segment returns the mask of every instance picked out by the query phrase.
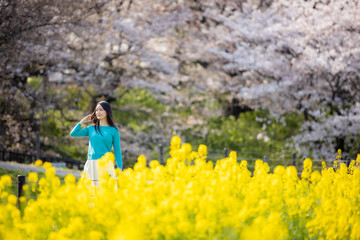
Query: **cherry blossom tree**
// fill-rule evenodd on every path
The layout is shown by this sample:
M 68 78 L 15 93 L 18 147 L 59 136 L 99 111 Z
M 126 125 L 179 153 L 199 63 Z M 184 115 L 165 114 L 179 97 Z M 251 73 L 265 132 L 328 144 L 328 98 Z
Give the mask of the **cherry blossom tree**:
M 177 41 L 177 36 L 183 35 L 186 30 L 178 28 L 191 18 L 190 5 L 184 5 L 180 2 L 164 1 L 87 1 L 77 2 L 69 1 L 53 2 L 44 0 L 40 1 L 18 1 L 1 1 L 0 6 L 1 25 L 0 32 L 1 96 L 1 130 L 5 132 L 4 146 L 24 150 L 24 146 L 32 147 L 34 140 L 33 132 L 38 128 L 35 118 L 53 108 L 59 110 L 64 118 L 72 120 L 64 111 L 64 106 L 70 107 L 74 104 L 65 99 L 64 94 L 49 94 L 50 86 L 69 85 L 78 85 L 80 91 L 86 92 L 91 96 L 92 106 L 100 97 L 110 101 L 115 100 L 114 90 L 119 86 L 127 88 L 138 87 L 148 88 L 162 96 L 167 100 L 183 100 L 188 98 L 172 93 L 183 81 L 187 81 L 187 74 L 177 73 L 184 60 L 178 56 L 183 54 L 178 50 L 185 40 Z M 43 83 L 35 89 L 30 87 L 29 77 L 40 77 Z M 24 129 L 21 135 L 18 129 Z M 88 89 L 96 89 L 95 93 Z M 193 36 L 187 36 L 188 40 Z
M 0 69 L 1 89 L 0 126 L 6 124 L 7 137 L 14 135 L 9 129 L 17 131 L 16 141 L 18 145 L 27 145 L 21 139 L 29 139 L 25 132 L 20 135 L 18 129 L 34 129 L 36 115 L 53 108 L 58 109 L 67 120 L 72 120 L 73 115 L 64 113 L 63 106 L 75 108 L 62 93 L 49 95 L 49 86 L 76 86 L 80 92 L 85 92 L 91 97 L 90 110 L 100 97 L 112 102 L 121 96 L 114 90 L 120 87 L 125 89 L 136 88 L 148 88 L 162 101 L 176 106 L 179 102 L 189 106 L 196 101 L 205 101 L 208 95 L 227 94 L 230 102 L 238 103 L 245 109 L 268 109 L 281 120 L 284 113 L 295 112 L 302 114 L 305 121 L 300 133 L 293 138 L 294 146 L 305 155 L 328 158 L 333 157 L 336 149 L 341 148 L 345 152 L 360 151 L 358 144 L 360 131 L 359 117 L 360 107 L 359 85 L 360 53 L 359 36 L 360 28 L 359 5 L 357 0 L 344 1 L 218 0 L 198 1 L 143 0 L 59 1 L 16 1 L 0 1 Z M 39 77 L 43 80 L 40 89 L 29 88 L 28 77 Z M 211 112 L 203 108 L 198 110 L 200 116 L 220 115 L 222 110 Z M 167 127 L 158 125 L 155 129 L 155 136 L 159 132 Z M 183 120 L 173 128 L 181 130 Z M 146 138 L 137 134 L 139 141 Z
M 231 82 L 238 84 L 229 85 L 243 104 L 258 108 L 270 109 L 272 113 L 277 115 L 290 112 L 300 112 L 306 120 L 299 135 L 294 137 L 297 148 L 304 153 L 304 146 L 316 157 L 333 158 L 338 147 L 348 152 L 354 147 L 356 151 L 360 151 L 359 146 L 352 146 L 360 136 L 360 46 L 359 42 L 360 28 L 359 4 L 357 0 L 347 1 L 286 1 L 279 0 L 273 2 L 268 8 L 262 9 L 255 8 L 251 5 L 245 5 L 242 11 L 233 12 L 229 15 L 223 14 L 210 10 L 204 14 L 220 24 L 214 29 L 213 36 L 221 44 L 213 46 L 210 51 L 222 62 L 217 67 L 232 77 Z
M 66 36 L 77 29 L 83 29 L 89 26 L 86 20 L 89 16 L 94 15 L 97 10 L 101 9 L 102 3 L 94 3 L 90 1 L 49 1 L 45 0 L 33 1 L 14 0 L 9 1 L 5 0 L 0 2 L 0 74 L 1 84 L 0 93 L 1 97 L 0 118 L 2 135 L 0 139 L 0 145 L 20 150 L 34 149 L 34 133 L 38 127 L 35 118 L 37 113 L 54 107 L 56 100 L 47 97 L 47 84 L 51 68 L 70 64 L 72 59 L 79 52 L 71 51 L 67 45 Z M 28 80 L 29 76 L 41 76 L 43 84 L 38 91 L 29 86 Z

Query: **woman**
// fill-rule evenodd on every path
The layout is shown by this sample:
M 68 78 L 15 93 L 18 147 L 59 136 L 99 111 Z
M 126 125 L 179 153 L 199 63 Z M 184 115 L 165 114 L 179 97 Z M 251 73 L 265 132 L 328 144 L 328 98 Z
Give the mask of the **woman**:
M 118 129 L 116 128 L 113 120 L 111 107 L 109 103 L 105 101 L 100 101 L 97 105 L 93 113 L 86 116 L 74 127 L 70 134 L 73 137 L 80 137 L 89 136 L 88 156 L 84 168 L 84 172 L 92 181 L 93 185 L 98 186 L 98 180 L 99 175 L 98 162 L 97 160 L 101 158 L 105 153 L 111 152 L 112 146 L 114 149 L 115 160 L 118 168 L 122 169 L 122 160 L 120 144 L 120 135 Z M 109 168 L 109 173 L 114 177 L 114 169 L 112 165 L 110 170 Z M 93 124 L 87 127 L 81 128 L 85 123 L 89 123 L 92 122 Z

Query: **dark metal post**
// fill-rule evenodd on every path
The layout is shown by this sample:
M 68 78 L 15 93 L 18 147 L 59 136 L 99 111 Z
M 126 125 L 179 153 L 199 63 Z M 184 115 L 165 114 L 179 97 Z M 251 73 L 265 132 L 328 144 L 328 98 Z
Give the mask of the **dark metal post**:
M 224 154 L 225 158 L 228 157 L 228 149 L 226 147 L 224 150 Z
M 350 158 L 348 156 L 346 162 L 347 167 L 349 167 L 350 163 Z
M 264 162 L 267 163 L 268 163 L 268 158 L 266 154 L 264 157 Z
M 25 181 L 25 176 L 22 175 L 18 175 L 18 181 L 17 196 L 17 206 L 19 210 L 20 208 L 20 198 L 22 195 L 23 185 L 24 187 Z
M 160 158 L 159 161 L 160 159 L 160 164 L 163 164 L 164 163 L 163 158 L 163 146 L 160 142 L 159 147 L 160 154 Z
M 296 167 L 296 154 L 294 151 L 292 154 L 292 165 Z

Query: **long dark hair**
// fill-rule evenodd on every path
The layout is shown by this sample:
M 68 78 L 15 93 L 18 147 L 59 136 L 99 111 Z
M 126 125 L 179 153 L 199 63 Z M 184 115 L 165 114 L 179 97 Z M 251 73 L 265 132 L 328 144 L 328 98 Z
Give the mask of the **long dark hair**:
M 100 101 L 95 107 L 94 111 L 91 116 L 91 121 L 94 123 L 95 127 L 95 131 L 100 133 L 102 136 L 100 129 L 100 121 L 96 116 L 96 107 L 99 105 L 106 111 L 107 115 L 107 121 L 109 125 L 116 128 L 117 129 L 114 123 L 113 118 L 112 111 L 111 107 L 109 103 L 105 101 Z

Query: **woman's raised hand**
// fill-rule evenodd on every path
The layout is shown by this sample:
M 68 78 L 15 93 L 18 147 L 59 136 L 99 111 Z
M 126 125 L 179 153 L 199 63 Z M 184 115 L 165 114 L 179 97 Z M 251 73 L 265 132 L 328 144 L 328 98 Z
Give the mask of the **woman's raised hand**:
M 86 123 L 91 122 L 91 118 L 92 114 L 90 114 L 86 116 L 79 122 L 82 124 Z

